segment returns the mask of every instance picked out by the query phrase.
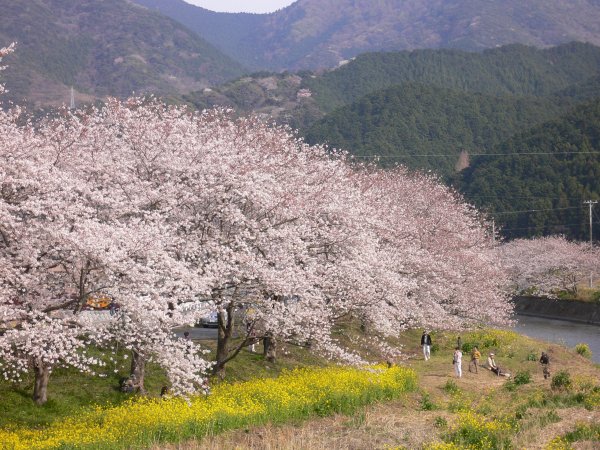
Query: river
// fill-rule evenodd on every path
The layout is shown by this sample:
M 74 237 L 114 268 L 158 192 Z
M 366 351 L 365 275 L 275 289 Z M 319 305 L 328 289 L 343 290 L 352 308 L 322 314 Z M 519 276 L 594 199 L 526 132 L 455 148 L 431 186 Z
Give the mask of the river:
M 534 338 L 563 345 L 572 348 L 579 343 L 584 343 L 588 344 L 593 354 L 592 359 L 595 363 L 600 363 L 600 326 L 583 324 L 560 320 L 554 320 L 528 316 L 519 315 L 516 317 L 517 323 L 513 330 L 519 333 Z

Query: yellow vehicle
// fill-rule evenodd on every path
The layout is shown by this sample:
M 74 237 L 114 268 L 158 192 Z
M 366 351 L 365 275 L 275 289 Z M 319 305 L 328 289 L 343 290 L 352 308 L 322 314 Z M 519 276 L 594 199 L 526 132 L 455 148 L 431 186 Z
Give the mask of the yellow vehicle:
M 92 309 L 99 310 L 108 309 L 112 302 L 111 298 L 102 294 L 93 295 L 89 296 L 86 302 L 86 306 Z

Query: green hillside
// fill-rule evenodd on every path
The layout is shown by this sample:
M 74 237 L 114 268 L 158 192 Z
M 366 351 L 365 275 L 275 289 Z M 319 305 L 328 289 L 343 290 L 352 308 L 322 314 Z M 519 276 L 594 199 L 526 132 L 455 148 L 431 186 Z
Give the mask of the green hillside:
M 589 44 L 571 43 L 548 49 L 541 50 L 521 45 L 511 45 L 478 53 L 455 50 L 418 50 L 410 52 L 374 53 L 361 55 L 347 65 L 316 78 L 309 77 L 304 80 L 306 87 L 310 88 L 321 107 L 326 111 L 357 100 L 370 93 L 395 85 L 407 82 L 415 82 L 453 89 L 499 95 L 524 95 L 545 96 L 565 89 L 574 84 L 583 82 L 597 75 L 600 70 L 600 48 Z
M 563 233 L 572 238 L 585 239 L 589 236 L 589 209 L 582 201 L 600 199 L 600 98 L 572 110 L 561 118 L 544 124 L 514 137 L 495 148 L 494 152 L 503 156 L 483 156 L 474 159 L 470 167 L 463 171 L 457 179 L 456 185 L 474 204 L 490 210 L 498 223 L 504 227 L 504 235 L 514 237 Z M 600 216 L 596 208 L 594 233 L 597 237 L 600 232 Z M 518 213 L 514 211 L 527 211 L 533 209 L 541 211 Z
M 215 105 L 231 107 L 242 113 L 255 112 L 305 132 L 318 120 L 335 109 L 360 101 L 363 97 L 388 88 L 409 83 L 473 93 L 480 93 L 497 96 L 547 96 L 554 94 L 563 99 L 581 101 L 600 95 L 600 48 L 587 44 L 573 43 L 546 50 L 514 45 L 478 53 L 453 50 L 419 50 L 411 52 L 381 53 L 366 54 L 338 69 L 322 73 L 304 71 L 293 74 L 288 72 L 279 73 L 259 72 L 206 90 L 194 92 L 184 97 L 186 102 L 200 109 Z M 332 138 L 321 130 L 310 135 L 315 138 Z M 298 92 L 308 89 L 311 97 L 299 97 Z M 342 141 L 336 138 L 335 142 L 346 147 L 347 140 Z
M 486 153 L 493 147 L 518 132 L 529 128 L 559 115 L 571 103 L 565 100 L 548 99 L 531 97 L 496 96 L 458 91 L 409 83 L 383 90 L 364 97 L 349 106 L 338 109 L 313 125 L 306 133 L 306 138 L 309 143 L 325 142 L 334 147 L 345 149 L 356 155 L 379 155 L 383 165 L 403 164 L 413 168 L 431 170 L 446 176 L 453 172 L 461 152 L 476 153 Z
M 600 98 L 600 74 L 582 82 L 574 84 L 563 90 L 557 93 L 557 95 L 564 98 L 568 98 L 574 101 L 583 102 L 590 99 L 596 98 Z

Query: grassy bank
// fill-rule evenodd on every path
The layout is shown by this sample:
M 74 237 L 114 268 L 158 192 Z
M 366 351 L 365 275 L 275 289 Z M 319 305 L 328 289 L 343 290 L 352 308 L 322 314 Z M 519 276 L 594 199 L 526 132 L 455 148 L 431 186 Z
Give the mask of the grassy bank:
M 47 427 L 37 430 L 17 428 L 0 431 L 0 440 L 6 448 L 18 450 L 61 448 L 108 448 L 112 449 L 143 448 L 158 442 L 179 442 L 187 439 L 198 438 L 232 429 L 236 429 L 268 423 L 283 423 L 302 420 L 315 415 L 351 414 L 359 407 L 378 401 L 393 399 L 416 389 L 416 375 L 411 369 L 397 367 L 391 368 L 373 366 L 361 369 L 345 368 L 299 369 L 284 373 L 276 378 L 264 378 L 246 382 L 216 386 L 209 396 L 202 396 L 189 399 L 152 399 L 131 401 L 117 406 L 91 409 L 77 416 L 57 421 Z
M 482 330 L 460 335 L 465 351 L 477 344 L 485 357 L 492 350 L 499 364 L 513 374 L 512 381 L 482 369 L 477 374 L 468 372 L 465 353 L 462 379 L 454 378 L 451 357 L 458 335 L 449 333 L 435 333 L 432 360 L 423 362 L 419 347 L 420 331 L 405 332 L 394 341 L 403 346 L 406 359 L 395 361 L 399 367 L 389 371 L 380 368 L 375 372 L 333 368 L 297 347 L 288 346 L 276 364 L 266 362 L 260 355 L 244 351 L 229 369 L 225 383 L 214 382 L 212 395 L 189 403 L 151 399 L 138 401 L 117 392 L 118 376 L 126 374 L 128 360 L 122 359 L 106 378 L 92 378 L 66 371 L 53 373 L 50 388 L 50 404 L 40 408 L 34 406 L 28 396 L 28 379 L 16 386 L 0 383 L 0 427 L 5 434 L 0 437 L 0 448 L 46 448 L 58 443 L 64 448 L 79 448 L 85 442 L 88 448 L 166 447 L 165 442 L 187 442 L 176 447 L 193 449 L 242 448 L 414 448 L 433 449 L 456 448 L 490 449 L 499 448 L 567 448 L 584 445 L 594 448 L 600 441 L 596 424 L 600 422 L 600 368 L 572 350 L 540 342 L 506 331 Z M 538 360 L 541 350 L 550 352 L 552 375 L 559 383 L 544 379 Z M 151 394 L 157 395 L 165 378 L 156 368 L 150 367 L 148 385 Z M 313 367 L 295 372 L 289 370 L 296 366 Z M 372 355 L 372 360 L 383 360 L 383 355 Z M 93 409 L 91 404 L 103 404 L 103 408 Z
M 348 449 L 508 449 L 600 449 L 600 437 L 597 433 L 600 420 L 600 368 L 571 349 L 534 340 L 511 332 L 484 330 L 460 335 L 464 348 L 477 343 L 485 357 L 491 351 L 495 353 L 498 364 L 512 373 L 513 379 L 497 376 L 484 368 L 472 374 L 467 369 L 468 356 L 464 358 L 462 379 L 455 378 L 451 362 L 452 352 L 459 335 L 455 333 L 434 333 L 434 352 L 431 360 L 424 362 L 418 344 L 420 335 L 418 331 L 403 333 L 398 340 L 410 359 L 397 362 L 417 372 L 419 390 L 397 400 L 362 408 L 350 417 L 340 415 L 292 425 L 266 425 L 247 431 L 233 431 L 175 447 L 179 450 L 254 449 Z M 538 359 L 542 350 L 550 353 L 552 376 L 545 380 Z M 569 375 L 557 377 L 563 382 L 552 387 L 553 379 L 562 372 Z

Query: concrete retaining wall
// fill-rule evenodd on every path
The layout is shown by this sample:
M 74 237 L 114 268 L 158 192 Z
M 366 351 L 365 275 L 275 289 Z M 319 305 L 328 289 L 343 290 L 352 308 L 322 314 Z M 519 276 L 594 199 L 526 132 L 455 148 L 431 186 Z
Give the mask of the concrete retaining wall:
M 550 319 L 565 320 L 596 325 L 600 325 L 600 303 L 592 303 L 569 300 L 557 300 L 538 297 L 522 296 L 514 297 L 515 311 L 518 314 L 546 318 Z

